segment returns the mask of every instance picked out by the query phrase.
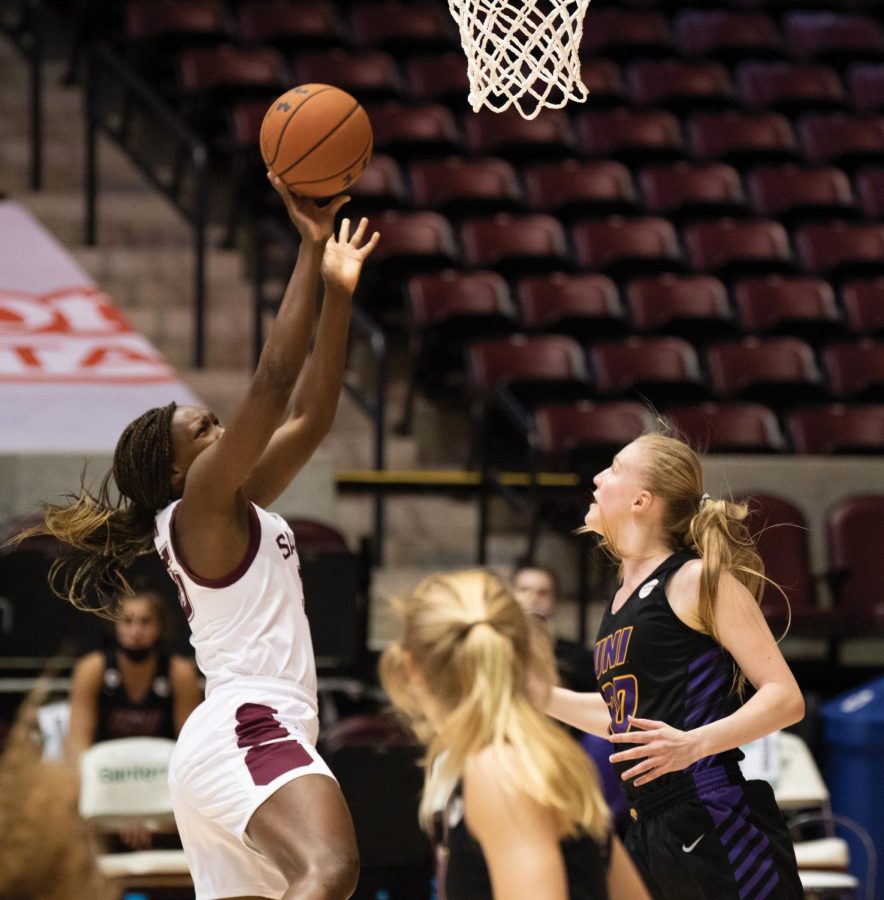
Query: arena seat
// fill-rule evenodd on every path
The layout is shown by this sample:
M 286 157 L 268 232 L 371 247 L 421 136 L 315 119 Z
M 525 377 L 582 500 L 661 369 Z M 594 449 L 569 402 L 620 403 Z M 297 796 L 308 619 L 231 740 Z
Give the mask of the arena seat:
M 857 405 L 830 404 L 826 406 L 795 409 L 788 412 L 786 416 L 787 427 L 795 453 L 824 455 L 835 454 L 884 454 L 884 405 L 867 404 Z
M 405 88 L 395 61 L 391 55 L 380 50 L 347 50 L 340 48 L 333 48 L 324 52 L 296 53 L 292 58 L 292 67 L 298 84 L 317 83 L 332 84 L 356 96 L 363 104 L 399 98 L 405 94 Z
M 672 55 L 675 49 L 674 43 L 666 17 L 655 10 L 642 11 L 604 8 L 595 11 L 589 26 L 584 28 L 581 43 L 581 51 L 592 57 L 602 56 L 618 60 L 629 59 L 635 57 L 646 58 Z
M 846 313 L 847 327 L 853 334 L 884 337 L 884 278 L 870 281 L 855 281 L 844 284 L 841 291 L 841 300 Z
M 839 222 L 828 224 L 808 224 L 797 229 L 794 238 L 803 269 L 808 272 L 824 276 L 832 280 L 840 280 L 852 277 L 875 277 L 884 275 L 884 225 L 878 223 L 868 224 Z
M 680 13 L 674 17 L 674 28 L 679 49 L 688 56 L 713 58 L 731 65 L 746 58 L 757 59 L 783 56 L 784 50 L 777 27 L 773 19 L 761 12 L 750 12 L 723 10 L 700 10 L 692 9 Z
M 726 453 L 779 453 L 788 449 L 776 416 L 772 410 L 760 404 L 746 403 L 721 404 L 710 402 L 692 406 L 679 407 L 668 410 L 667 416 L 676 426 L 680 434 L 692 446 L 701 452 Z
M 437 4 L 427 3 L 406 3 L 399 0 L 380 0 L 380 2 L 362 2 L 354 5 L 350 11 L 351 32 L 357 46 L 381 49 L 397 57 L 419 53 L 442 52 L 460 47 L 455 24 L 447 10 Z
M 848 618 L 854 626 L 866 633 L 884 630 L 884 604 L 879 587 L 884 579 L 884 554 L 880 551 L 884 543 L 884 495 L 868 495 L 845 498 L 830 509 L 827 519 L 827 527 L 830 576 L 840 612 Z
M 790 122 L 781 114 L 769 111 L 744 112 L 729 110 L 722 112 L 697 113 L 687 120 L 686 128 L 692 152 L 696 158 L 703 160 L 720 160 L 741 168 L 758 164 L 794 161 L 799 158 L 799 147 Z
M 867 337 L 854 343 L 838 342 L 826 346 L 822 351 L 823 364 L 827 372 L 831 392 L 833 397 L 839 400 L 884 402 L 884 341 L 875 341 Z
M 846 76 L 851 102 L 855 110 L 861 113 L 884 112 L 884 64 L 856 64 L 850 66 L 847 71 Z
M 763 278 L 743 279 L 734 286 L 734 298 L 743 331 L 748 334 L 772 334 L 777 333 L 795 336 L 813 342 L 829 339 L 843 332 L 842 316 L 833 287 L 824 280 L 811 277 L 793 277 L 770 276 Z
M 860 118 L 841 113 L 826 114 L 808 114 L 798 119 L 797 126 L 802 146 L 807 159 L 813 163 L 831 163 L 852 171 L 859 165 L 879 163 L 884 149 L 884 116 Z
M 587 110 L 576 115 L 576 126 L 581 154 L 592 157 L 612 158 L 628 163 L 647 163 L 655 161 L 669 161 L 685 156 L 686 150 L 679 121 L 672 113 L 662 110 L 634 110 L 622 107 L 609 110 Z
M 631 174 L 623 164 L 615 161 L 584 161 L 568 159 L 561 162 L 526 166 L 521 170 L 530 209 L 539 212 L 549 212 L 564 220 L 572 220 L 579 217 L 593 217 L 636 212 L 637 200 Z
M 625 99 L 625 91 L 619 66 L 612 60 L 593 55 L 589 59 L 582 60 L 581 71 L 581 77 L 593 97 L 593 104 L 595 109 L 621 105 Z
M 520 211 L 524 207 L 520 182 L 511 164 L 499 158 L 467 159 L 456 157 L 447 157 L 441 160 L 414 161 L 409 168 L 409 173 L 413 199 L 416 206 L 440 211 L 451 217 Z
M 314 51 L 343 46 L 344 42 L 343 28 L 335 4 L 326 0 L 300 0 L 296 6 L 286 0 L 241 0 L 238 9 L 239 39 L 248 44 L 261 44 L 273 46 L 285 53 L 307 50 Z
M 662 409 L 678 404 L 697 402 L 708 398 L 708 388 L 702 376 L 698 357 L 694 348 L 684 340 L 674 337 L 661 337 L 645 338 L 632 336 L 621 342 L 594 342 L 586 352 L 594 374 L 597 394 L 603 398 L 646 399 Z
M 352 202 L 348 207 L 348 213 L 353 219 L 364 213 L 374 213 L 386 209 L 399 209 L 407 205 L 408 199 L 406 183 L 399 165 L 395 159 L 382 153 L 375 153 L 357 181 L 348 188 L 348 193 L 352 198 Z
M 725 278 L 741 275 L 793 272 L 795 267 L 788 234 L 781 224 L 773 220 L 739 221 L 730 218 L 711 222 L 696 222 L 686 225 L 683 230 L 683 238 L 691 268 L 695 271 L 712 273 Z
M 870 16 L 840 12 L 792 11 L 783 16 L 782 24 L 785 41 L 791 55 L 799 60 L 819 60 L 836 64 L 884 58 L 884 29 L 876 19 Z
M 632 279 L 627 283 L 626 294 L 632 328 L 638 334 L 670 334 L 699 342 L 735 335 L 736 329 L 725 285 L 715 277 L 703 275 L 690 275 L 680 276 L 667 273 L 657 277 Z
M 642 60 L 631 63 L 627 68 L 626 76 L 629 94 L 634 104 L 680 111 L 708 108 L 715 109 L 731 106 L 735 103 L 736 93 L 728 70 L 720 63 L 708 61 L 683 61 L 676 59 Z
M 620 274 L 656 273 L 663 271 L 680 271 L 683 267 L 680 248 L 676 231 L 670 222 L 660 217 L 627 217 L 612 216 L 603 220 L 578 222 L 571 230 L 578 265 L 583 268 L 603 271 L 615 277 Z
M 754 168 L 746 177 L 754 211 L 760 216 L 773 217 L 788 225 L 806 221 L 857 218 L 858 211 L 850 181 L 845 172 L 833 167 L 825 167 L 809 169 L 790 164 L 785 166 Z
M 419 101 L 435 101 L 451 106 L 458 110 L 462 109 L 469 91 L 469 81 L 467 69 L 464 65 L 463 54 L 459 52 L 446 52 L 448 53 L 420 55 L 409 58 L 405 64 L 406 79 L 413 99 Z
M 645 209 L 650 213 L 667 216 L 679 223 L 694 219 L 739 215 L 746 212 L 746 200 L 738 172 L 731 166 L 721 163 L 694 164 L 682 161 L 672 164 L 642 168 L 638 178 L 644 200 Z
M 485 110 L 478 113 L 465 113 L 464 124 L 467 148 L 475 155 L 501 156 L 512 161 L 535 161 L 573 156 L 575 145 L 574 136 L 568 116 L 563 110 L 553 109 L 545 110 L 544 115 L 530 121 L 525 120 L 517 111 L 510 109 L 498 114 Z
M 705 353 L 715 399 L 725 400 L 744 400 L 763 403 L 776 409 L 804 402 L 818 402 L 826 398 L 825 387 L 811 347 L 803 341 L 791 337 L 759 339 L 752 336 L 738 341 L 721 343 L 709 347 Z
M 856 185 L 863 210 L 870 219 L 884 220 L 884 168 L 870 168 L 859 172 L 856 177 Z
M 571 335 L 581 341 L 625 335 L 627 329 L 623 309 L 615 283 L 603 274 L 570 274 L 556 272 L 549 275 L 522 277 L 516 287 L 523 327 L 530 331 L 544 331 Z
M 513 215 L 503 213 L 487 218 L 468 219 L 459 227 L 466 263 L 473 268 L 491 268 L 506 274 L 540 273 L 569 268 L 570 264 L 566 234 L 562 226 L 554 217 L 542 214 Z
M 847 104 L 847 96 L 837 71 L 831 67 L 815 64 L 748 60 L 739 65 L 736 71 L 736 80 L 740 98 L 745 106 L 763 109 L 772 109 L 790 116 L 807 111 L 842 110 Z
M 405 164 L 415 155 L 426 157 L 442 156 L 463 151 L 463 141 L 455 118 L 448 108 L 438 103 L 426 103 L 414 105 L 408 105 L 393 100 L 385 102 L 368 104 L 366 110 L 372 123 L 375 149 L 397 157 Z
M 218 0 L 183 0 L 179 2 L 156 2 L 152 0 L 131 0 L 125 6 L 125 38 L 130 50 L 134 51 L 139 67 L 155 68 L 158 59 L 183 49 L 222 43 L 231 39 L 231 30 L 222 5 Z

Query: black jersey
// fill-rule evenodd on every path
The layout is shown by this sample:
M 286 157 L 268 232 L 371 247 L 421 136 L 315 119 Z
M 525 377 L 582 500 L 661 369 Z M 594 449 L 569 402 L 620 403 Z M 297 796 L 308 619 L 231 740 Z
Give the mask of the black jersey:
M 125 689 L 116 659 L 116 651 L 112 648 L 105 651 L 105 668 L 99 699 L 96 741 L 138 736 L 175 738 L 168 654 L 159 652 L 155 677 L 145 698 L 139 702 L 134 702 Z
M 670 606 L 665 591 L 667 582 L 674 572 L 697 555 L 686 551 L 673 554 L 652 572 L 627 599 L 616 614 L 611 611 L 613 600 L 608 605 L 600 626 L 594 654 L 594 667 L 600 690 L 610 710 L 612 732 L 630 731 L 628 716 L 662 721 L 679 730 L 691 730 L 726 717 L 738 708 L 740 702 L 732 689 L 734 663 L 729 653 L 710 637 L 691 628 L 679 619 Z M 636 789 L 633 779 L 621 783 L 630 801 L 646 798 L 685 773 L 668 773 Z M 730 750 L 698 760 L 687 769 L 686 773 L 700 773 L 714 766 L 743 759 L 742 751 Z M 636 760 L 616 764 L 620 774 L 635 764 Z M 629 745 L 617 745 L 616 751 L 627 749 Z
M 462 785 L 458 784 L 443 814 L 448 822 L 436 851 L 439 862 L 437 874 L 440 900 L 492 900 L 493 896 L 490 875 L 481 847 L 468 831 L 464 817 Z M 561 841 L 570 900 L 607 900 L 607 873 L 610 849 L 608 843 L 601 847 L 587 835 Z

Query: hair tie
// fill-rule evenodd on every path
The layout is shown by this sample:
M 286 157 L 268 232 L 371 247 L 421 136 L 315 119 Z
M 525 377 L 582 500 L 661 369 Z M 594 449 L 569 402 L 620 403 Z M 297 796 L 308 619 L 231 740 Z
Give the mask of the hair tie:
M 711 494 L 704 492 L 701 496 L 699 502 L 699 507 L 702 509 L 708 501 L 712 500 Z
M 490 624 L 487 619 L 480 619 L 472 622 L 466 625 L 462 630 L 460 634 L 460 639 L 465 639 L 469 634 L 473 628 L 479 625 L 486 624 Z

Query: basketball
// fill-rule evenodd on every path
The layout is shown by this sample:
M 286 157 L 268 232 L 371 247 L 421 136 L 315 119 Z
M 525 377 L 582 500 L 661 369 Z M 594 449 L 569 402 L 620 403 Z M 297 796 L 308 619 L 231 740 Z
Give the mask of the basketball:
M 273 102 L 264 117 L 260 133 L 260 150 L 267 168 L 295 192 L 308 197 L 329 197 L 346 191 L 360 176 L 368 164 L 372 153 L 372 129 L 366 112 L 355 98 L 341 89 L 325 84 L 306 84 L 292 88 Z

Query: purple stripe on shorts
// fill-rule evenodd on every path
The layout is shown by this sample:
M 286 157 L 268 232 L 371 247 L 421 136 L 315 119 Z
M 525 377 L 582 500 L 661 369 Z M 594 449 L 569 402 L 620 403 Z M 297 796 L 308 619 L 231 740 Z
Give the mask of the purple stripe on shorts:
M 271 707 L 260 704 L 247 703 L 240 706 L 236 712 L 237 725 L 235 729 L 238 747 L 252 747 L 273 740 L 288 737 L 290 733 L 276 720 L 275 715 L 278 711 Z
M 743 853 L 748 845 L 753 844 L 743 861 L 736 870 L 735 874 L 740 879 L 744 873 L 746 866 L 755 860 L 760 853 L 765 849 L 766 841 L 763 835 L 753 825 L 748 832 L 742 837 L 737 846 L 730 849 L 728 853 L 728 859 L 733 865 Z
M 752 891 L 754 887 L 758 884 L 773 866 L 773 860 L 769 856 L 758 868 L 753 877 L 744 885 L 739 889 L 740 895 L 743 900 L 753 896 Z
M 779 882 L 779 873 L 775 871 L 767 882 L 756 894 L 753 900 L 764 900 Z
M 729 846 L 737 837 L 738 833 L 742 832 L 743 829 L 749 825 L 747 818 L 743 811 L 740 811 L 737 819 L 721 836 L 721 841 L 725 846 Z
M 314 761 L 306 750 L 296 740 L 292 739 L 250 748 L 246 755 L 245 763 L 256 786 L 260 786 L 268 784 L 283 774 L 297 768 L 309 765 Z

